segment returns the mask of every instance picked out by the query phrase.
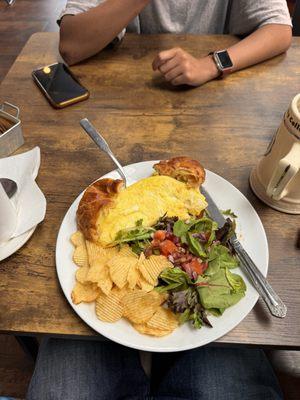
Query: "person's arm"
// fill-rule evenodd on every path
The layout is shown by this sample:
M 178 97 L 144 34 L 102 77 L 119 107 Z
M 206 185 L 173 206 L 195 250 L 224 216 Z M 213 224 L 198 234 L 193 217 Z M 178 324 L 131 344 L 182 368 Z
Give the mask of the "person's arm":
M 113 40 L 128 24 L 133 19 L 137 16 L 140 12 L 151 0 L 108 0 L 85 12 L 73 16 L 69 15 L 64 16 L 61 22 L 60 29 L 59 51 L 64 60 L 70 65 L 74 64 L 97 53 Z
M 237 43 L 227 49 L 234 65 L 233 72 L 261 62 L 287 51 L 291 43 L 292 33 L 290 25 L 271 24 L 267 24 L 255 31 L 244 39 Z M 160 52 L 155 58 L 152 65 L 154 70 L 159 70 L 166 79 L 174 85 L 189 84 L 187 85 L 198 86 L 216 78 L 219 73 L 211 56 L 207 56 L 202 58 L 196 58 L 180 48 L 176 48 Z M 213 50 L 223 50 L 221 49 L 210 49 Z

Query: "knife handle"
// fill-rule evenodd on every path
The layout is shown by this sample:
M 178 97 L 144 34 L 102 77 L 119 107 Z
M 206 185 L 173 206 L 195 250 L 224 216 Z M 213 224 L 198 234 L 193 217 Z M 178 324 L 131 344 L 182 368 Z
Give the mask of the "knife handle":
M 266 304 L 270 311 L 273 316 L 280 318 L 284 318 L 287 313 L 287 308 L 283 302 L 266 279 L 262 274 L 248 254 L 243 247 L 236 237 L 230 240 L 232 246 L 236 252 L 242 264 L 248 273 L 252 281 L 254 286 Z

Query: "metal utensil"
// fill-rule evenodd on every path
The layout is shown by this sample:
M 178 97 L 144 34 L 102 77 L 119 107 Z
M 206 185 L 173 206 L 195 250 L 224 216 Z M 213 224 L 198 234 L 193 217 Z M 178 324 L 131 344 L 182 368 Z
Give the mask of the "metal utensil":
M 284 318 L 287 313 L 287 308 L 266 279 L 262 274 L 248 254 L 235 235 L 230 239 L 230 243 L 236 252 L 241 264 L 247 272 L 251 279 L 254 286 L 259 294 L 266 304 L 272 315 L 279 318 Z M 209 194 L 202 186 L 201 191 L 206 198 L 208 205 L 207 209 L 212 219 L 213 219 L 218 223 L 219 227 L 222 227 L 226 221 L 223 215 L 218 208 Z
M 17 190 L 17 186 L 16 182 L 10 179 L 6 178 L 0 178 L 0 185 L 1 183 L 8 197 L 10 198 L 15 194 Z
M 107 154 L 108 154 L 117 167 L 118 172 L 123 180 L 126 188 L 127 184 L 127 181 L 124 169 L 115 156 L 102 136 L 89 121 L 86 117 L 80 121 L 80 124 L 85 131 L 89 135 L 99 148 Z

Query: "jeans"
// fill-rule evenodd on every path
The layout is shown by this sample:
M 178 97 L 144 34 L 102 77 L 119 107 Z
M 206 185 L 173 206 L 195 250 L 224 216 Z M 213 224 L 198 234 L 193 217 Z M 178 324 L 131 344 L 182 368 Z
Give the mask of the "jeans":
M 27 400 L 180 400 L 249 400 L 271 400 L 283 399 L 281 392 L 272 369 L 263 351 L 258 349 L 204 347 L 188 351 L 176 353 L 152 354 L 152 360 L 151 379 L 146 375 L 140 361 L 139 352 L 110 342 L 52 339 L 42 342 L 35 370 L 28 391 Z

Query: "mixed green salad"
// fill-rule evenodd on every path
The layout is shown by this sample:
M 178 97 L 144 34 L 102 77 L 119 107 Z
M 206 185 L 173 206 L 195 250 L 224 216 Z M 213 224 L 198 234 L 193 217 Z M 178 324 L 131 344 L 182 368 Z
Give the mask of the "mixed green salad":
M 128 243 L 136 254 L 144 253 L 146 257 L 152 255 L 164 255 L 175 267 L 166 269 L 159 275 L 159 284 L 155 289 L 160 292 L 168 294 L 167 306 L 178 316 L 180 323 L 191 322 L 195 328 L 200 328 L 204 325 L 212 327 L 208 315 L 220 316 L 229 307 L 237 303 L 245 294 L 246 286 L 241 276 L 231 271 L 240 264 L 232 249 L 229 240 L 235 231 L 235 216 L 229 209 L 223 212 L 234 219 L 227 218 L 225 225 L 221 229 L 209 216 L 205 211 L 201 217 L 184 221 L 174 217 L 162 216 L 154 226 L 146 227 L 142 226 L 143 220 L 138 220 L 134 228 L 119 231 L 114 244 Z

